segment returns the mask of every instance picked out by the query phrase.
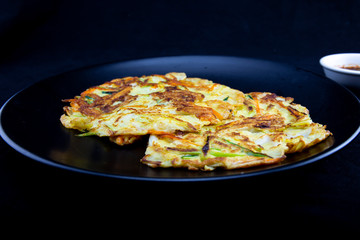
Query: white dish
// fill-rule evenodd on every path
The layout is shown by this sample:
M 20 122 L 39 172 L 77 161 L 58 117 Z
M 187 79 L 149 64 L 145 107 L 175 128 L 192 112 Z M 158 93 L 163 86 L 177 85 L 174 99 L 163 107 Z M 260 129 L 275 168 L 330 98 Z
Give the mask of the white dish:
M 325 75 L 329 78 L 342 84 L 351 87 L 360 87 L 360 70 L 347 69 L 356 67 L 355 68 L 360 67 L 360 53 L 341 53 L 339 54 L 334 54 L 326 56 L 320 59 L 320 63 L 324 70 Z

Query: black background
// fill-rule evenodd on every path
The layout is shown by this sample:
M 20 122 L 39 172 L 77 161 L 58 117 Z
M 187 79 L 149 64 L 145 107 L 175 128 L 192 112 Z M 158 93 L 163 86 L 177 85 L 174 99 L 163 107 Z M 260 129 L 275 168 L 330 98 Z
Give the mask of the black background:
M 183 55 L 225 55 L 257 58 L 289 63 L 319 74 L 323 73 L 318 61 L 324 55 L 343 52 L 359 52 L 360 40 L 360 1 L 351 0 L 337 1 L 333 0 L 253 1 L 187 1 L 109 1 L 73 1 L 59 0 L 9 1 L 0 2 L 0 105 L 16 92 L 40 80 L 71 70 L 91 65 L 140 58 Z M 309 165 L 287 171 L 252 178 L 206 183 L 153 183 L 110 179 L 57 169 L 31 160 L 16 152 L 1 139 L 0 144 L 0 215 L 24 219 L 40 215 L 54 218 L 60 215 L 77 216 L 85 213 L 110 215 L 127 219 L 138 226 L 142 223 L 160 216 L 164 223 L 171 223 L 170 219 L 189 219 L 182 224 L 195 229 L 200 222 L 215 232 L 213 226 L 229 220 L 245 233 L 244 221 L 252 226 L 269 227 L 273 229 L 295 228 L 303 231 L 315 229 L 325 231 L 342 229 L 351 232 L 357 231 L 360 223 L 360 187 L 359 138 L 355 138 L 346 148 L 327 158 Z

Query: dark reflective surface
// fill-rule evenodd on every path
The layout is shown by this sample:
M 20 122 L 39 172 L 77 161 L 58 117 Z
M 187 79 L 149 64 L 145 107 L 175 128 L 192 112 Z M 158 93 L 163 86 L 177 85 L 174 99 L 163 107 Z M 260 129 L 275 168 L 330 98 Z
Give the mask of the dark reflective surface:
M 20 152 L 29 157 L 48 164 L 67 169 L 112 177 L 148 180 L 185 181 L 192 180 L 211 180 L 233 178 L 256 175 L 295 167 L 316 161 L 333 153 L 343 147 L 355 137 L 358 132 L 360 121 L 360 106 L 358 100 L 349 91 L 332 81 L 288 65 L 260 60 L 231 57 L 209 56 L 183 56 L 181 57 L 169 57 L 139 60 L 103 65 L 66 73 L 38 83 L 18 93 L 3 106 L 1 114 L 1 134 L 5 141 Z M 118 77 L 154 74 L 163 74 L 173 71 L 181 71 L 186 72 L 188 76 L 206 78 L 246 92 L 257 91 L 265 91 L 277 93 L 278 95 L 295 97 L 295 102 L 306 106 L 309 110 L 313 120 L 327 125 L 334 136 L 319 144 L 301 153 L 289 155 L 281 164 L 229 171 L 221 170 L 210 172 L 195 172 L 182 169 L 152 169 L 138 162 L 143 157 L 147 142 L 147 137 L 135 144 L 123 147 L 118 146 L 110 142 L 107 138 L 91 137 L 75 137 L 77 132 L 63 127 L 59 121 L 64 104 L 61 99 L 71 98 L 90 87 Z

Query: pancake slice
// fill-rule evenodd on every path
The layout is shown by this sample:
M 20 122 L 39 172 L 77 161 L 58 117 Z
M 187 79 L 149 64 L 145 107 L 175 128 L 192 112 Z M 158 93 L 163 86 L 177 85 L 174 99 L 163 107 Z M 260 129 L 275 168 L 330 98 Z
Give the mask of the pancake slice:
M 279 163 L 286 158 L 286 154 L 290 153 L 299 152 L 327 138 L 331 133 L 321 124 L 313 123 L 306 108 L 298 104 L 292 103 L 293 99 L 281 97 L 271 93 L 249 93 L 242 107 L 238 109 L 233 118 L 225 120 L 221 123 L 203 127 L 199 133 L 192 133 L 178 132 L 174 134 L 151 135 L 145 155 L 141 162 L 152 167 L 184 167 L 190 170 L 202 170 L 209 171 L 219 168 L 230 169 L 252 167 L 262 165 Z
M 63 100 L 71 105 L 64 107 L 65 114 L 61 115 L 61 122 L 67 128 L 76 129 L 82 132 L 81 136 L 96 135 L 101 137 L 106 136 L 119 145 L 130 144 L 143 135 L 152 134 L 174 133 L 175 131 L 196 132 L 204 126 L 218 123 L 225 119 L 232 117 L 234 109 L 242 105 L 245 96 L 241 91 L 233 89 L 223 85 L 214 83 L 209 80 L 197 78 L 189 78 L 183 73 L 170 73 L 163 75 L 156 75 L 137 77 L 127 77 L 113 80 L 88 89 L 72 99 Z
M 268 144 L 264 147 L 256 143 L 256 139 L 267 136 L 271 142 L 271 137 L 265 134 L 255 135 L 251 138 L 237 131 L 237 140 L 219 133 L 211 131 L 203 134 L 189 133 L 183 135 L 183 133 L 171 135 L 151 135 L 149 139 L 149 144 L 144 157 L 141 162 L 152 167 L 185 167 L 191 170 L 202 170 L 209 171 L 219 167 L 227 169 L 231 169 L 255 166 L 265 164 L 273 164 L 280 161 L 285 158 L 284 154 L 285 146 L 277 143 Z

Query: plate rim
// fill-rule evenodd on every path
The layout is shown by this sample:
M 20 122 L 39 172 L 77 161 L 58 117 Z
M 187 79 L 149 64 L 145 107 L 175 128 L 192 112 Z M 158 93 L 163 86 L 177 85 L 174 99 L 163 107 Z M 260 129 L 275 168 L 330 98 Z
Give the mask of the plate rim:
M 39 156 L 29 151 L 16 143 L 7 135 L 2 123 L 2 119 L 4 110 L 11 100 L 13 99 L 22 92 L 30 88 L 39 83 L 39 84 L 45 81 L 50 81 L 55 77 L 68 74 L 72 72 L 83 71 L 85 70 L 112 64 L 118 64 L 145 60 L 149 60 L 165 58 L 194 57 L 220 57 L 242 59 L 247 59 L 264 61 L 296 67 L 294 65 L 263 59 L 233 56 L 213 55 L 181 55 L 177 56 L 168 56 L 148 58 L 133 59 L 121 61 L 115 61 L 106 63 L 90 65 L 67 71 L 39 80 L 23 88 L 12 95 L 3 105 L 0 110 L 0 135 L 9 146 L 26 157 L 53 167 L 80 173 L 117 179 L 144 181 L 167 182 L 190 182 L 209 181 L 228 180 L 240 178 L 244 178 L 273 173 L 306 165 L 327 157 L 338 151 L 350 143 L 360 133 L 360 124 L 353 134 L 343 142 L 334 148 L 330 148 L 316 155 L 303 160 L 285 165 L 276 166 L 272 168 L 246 173 L 240 173 L 231 175 L 215 176 L 210 176 L 190 177 L 186 178 L 176 177 L 172 178 L 168 177 L 157 177 L 135 176 L 123 175 L 111 173 L 107 173 L 84 169 L 74 166 L 67 165 L 62 163 L 53 161 Z M 332 82 L 342 88 L 355 99 L 360 108 L 360 100 L 355 94 L 345 87 L 340 84 L 329 79 L 324 76 L 305 70 L 305 71 Z

